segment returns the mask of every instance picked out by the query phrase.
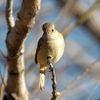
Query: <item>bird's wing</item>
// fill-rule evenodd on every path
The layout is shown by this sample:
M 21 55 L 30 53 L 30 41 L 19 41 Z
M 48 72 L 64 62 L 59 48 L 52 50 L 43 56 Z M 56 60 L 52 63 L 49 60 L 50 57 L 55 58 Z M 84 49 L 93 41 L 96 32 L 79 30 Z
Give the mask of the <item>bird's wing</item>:
M 37 58 L 38 53 L 42 44 L 43 40 L 43 38 L 41 37 L 38 42 L 38 43 L 35 55 L 35 63 L 37 64 L 38 63 Z

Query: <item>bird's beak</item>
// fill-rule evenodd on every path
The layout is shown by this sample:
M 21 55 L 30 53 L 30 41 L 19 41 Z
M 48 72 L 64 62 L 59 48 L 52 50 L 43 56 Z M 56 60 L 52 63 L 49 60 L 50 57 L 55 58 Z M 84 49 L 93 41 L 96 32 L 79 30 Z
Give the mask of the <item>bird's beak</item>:
M 49 32 L 46 32 L 46 34 L 49 34 Z
M 44 34 L 49 34 L 49 32 L 45 32 Z

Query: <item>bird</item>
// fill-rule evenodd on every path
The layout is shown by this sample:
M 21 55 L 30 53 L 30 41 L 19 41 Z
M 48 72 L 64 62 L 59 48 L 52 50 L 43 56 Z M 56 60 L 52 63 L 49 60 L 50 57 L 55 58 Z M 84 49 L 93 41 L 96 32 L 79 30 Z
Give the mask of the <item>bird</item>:
M 41 90 L 43 91 L 45 87 L 45 74 L 48 66 L 47 62 L 47 58 L 50 57 L 52 63 L 54 63 L 58 62 L 61 57 L 62 57 L 64 50 L 65 44 L 63 36 L 61 33 L 59 33 L 55 27 L 55 25 L 51 22 L 48 22 L 44 23 L 42 27 L 43 33 L 42 37 L 39 39 L 36 50 L 35 57 L 35 61 L 36 65 L 39 61 L 40 66 L 40 75 L 39 84 L 40 90 Z

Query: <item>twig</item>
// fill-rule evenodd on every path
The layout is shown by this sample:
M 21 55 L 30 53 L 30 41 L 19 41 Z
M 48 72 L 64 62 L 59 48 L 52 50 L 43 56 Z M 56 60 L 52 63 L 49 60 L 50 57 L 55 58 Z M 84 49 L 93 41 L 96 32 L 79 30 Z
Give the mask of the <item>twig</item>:
M 99 83 L 100 82 L 98 82 L 93 89 L 90 95 L 89 96 L 86 100 L 90 100 L 90 98 L 97 87 L 98 87 Z
M 98 82 L 97 83 L 90 94 L 86 100 L 90 100 L 91 97 L 96 89 L 100 83 L 100 81 Z M 99 76 L 100 78 L 100 73 Z
M 57 28 L 60 28 L 61 27 L 61 24 L 58 24 L 61 23 L 62 20 L 59 19 L 62 19 L 63 17 L 66 16 L 67 13 L 69 15 L 68 12 L 70 12 L 71 9 L 72 9 L 72 8 L 78 0 L 67 0 L 67 1 L 61 10 L 58 16 L 57 16 L 57 18 L 56 17 L 55 23 Z M 72 17 L 70 16 L 70 17 Z M 60 22 L 58 23 L 58 22 Z
M 74 23 L 70 24 L 62 33 L 64 37 L 65 36 L 67 35 L 77 26 L 84 23 L 96 10 L 100 8 L 100 3 L 98 3 L 94 6 L 82 16 L 79 20 Z
M 13 5 L 13 0 L 7 0 L 6 7 L 5 16 L 6 14 L 6 19 L 8 26 L 8 31 L 10 31 L 14 26 L 14 19 L 12 15 L 13 11 L 12 9 Z
M 0 48 L 0 60 L 2 60 L 6 62 L 7 61 L 7 57 L 5 56 L 1 50 Z
M 52 72 L 52 80 L 51 78 L 52 82 L 52 88 L 53 92 L 52 90 L 52 96 L 51 100 L 56 100 L 57 96 L 56 87 L 57 82 L 56 84 L 56 74 L 53 66 L 51 62 L 51 58 L 49 57 L 47 58 L 48 62 L 47 62 L 50 67 L 50 71 Z
M 80 79 L 87 73 L 88 73 L 93 66 L 100 60 L 100 58 L 99 58 L 94 62 L 87 68 L 86 69 L 84 72 L 75 79 L 67 86 L 60 92 L 59 91 L 60 95 L 62 94 L 73 85 Z
M 0 100 L 2 100 L 3 95 L 6 84 L 6 74 L 8 66 L 6 63 L 4 71 L 4 75 L 3 76 L 1 75 L 2 82 L 1 86 L 0 87 Z M 1 74 L 1 70 L 0 69 L 0 74 Z

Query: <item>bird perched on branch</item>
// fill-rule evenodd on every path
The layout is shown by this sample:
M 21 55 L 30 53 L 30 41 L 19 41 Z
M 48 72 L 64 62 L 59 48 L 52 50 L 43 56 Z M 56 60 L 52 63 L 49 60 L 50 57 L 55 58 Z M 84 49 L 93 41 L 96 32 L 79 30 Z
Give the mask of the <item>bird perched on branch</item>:
M 50 57 L 52 63 L 56 63 L 58 60 L 59 62 L 59 60 L 63 54 L 64 50 L 64 46 L 65 46 L 64 42 L 64 38 L 63 38 L 62 34 L 59 33 L 56 29 L 54 24 L 50 22 L 46 22 L 48 23 L 43 24 L 42 28 L 43 30 L 43 34 L 41 38 L 39 39 L 37 47 L 35 57 L 35 59 L 36 65 L 39 61 L 40 65 L 40 76 L 39 85 L 41 90 L 44 90 L 45 86 L 45 73 L 47 69 L 48 64 L 47 63 L 47 58 Z

